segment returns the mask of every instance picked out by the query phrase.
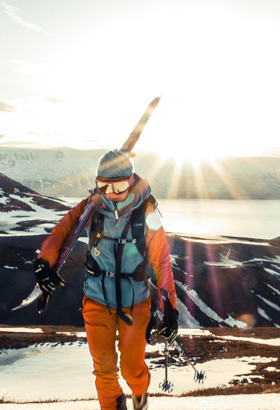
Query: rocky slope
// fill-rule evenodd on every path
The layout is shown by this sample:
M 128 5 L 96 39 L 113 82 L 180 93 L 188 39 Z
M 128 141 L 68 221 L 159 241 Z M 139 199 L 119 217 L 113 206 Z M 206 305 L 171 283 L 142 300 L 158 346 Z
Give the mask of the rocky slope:
M 34 232 L 48 232 L 69 208 L 67 204 L 49 197 L 43 196 L 36 192 L 11 179 L 0 173 L 0 233 L 4 234 L 17 231 Z
M 217 327 L 280 327 L 280 305 L 279 301 L 280 289 L 280 249 L 278 241 L 266 242 L 222 237 L 214 238 L 204 238 L 190 237 L 168 233 L 180 315 L 180 326 L 184 328 Z M 51 296 L 47 310 L 38 316 L 35 303 L 25 308 L 12 312 L 11 309 L 16 306 L 29 295 L 35 284 L 32 266 L 45 235 L 14 236 L 0 237 L 0 323 L 14 325 L 66 325 L 83 326 L 81 308 L 83 281 L 85 273 L 84 260 L 87 247 L 82 241 L 78 242 L 60 273 L 68 285 L 58 290 Z M 152 286 L 152 294 L 156 299 L 156 289 Z M 153 274 L 150 279 L 154 281 Z
M 180 312 L 180 326 L 197 328 L 202 327 L 246 327 L 265 326 L 280 327 L 280 244 L 279 239 L 266 241 L 254 239 L 223 237 L 208 237 L 190 236 L 171 232 L 167 233 Z M 83 280 L 85 275 L 84 262 L 87 245 L 81 237 L 60 273 L 65 278 L 67 286 L 57 290 L 51 298 L 46 312 L 38 315 L 35 304 L 16 311 L 10 311 L 29 295 L 35 284 L 35 280 L 32 265 L 46 236 L 46 233 L 67 210 L 66 206 L 49 198 L 44 197 L 1 175 L 2 186 L 0 202 L 1 206 L 0 211 L 2 235 L 0 235 L 0 323 L 14 325 L 66 325 L 83 326 L 83 320 L 80 310 L 82 297 Z M 153 298 L 156 299 L 156 289 L 152 287 Z M 17 199 L 16 203 L 9 203 L 10 199 Z M 42 229 L 36 235 L 38 226 Z M 151 281 L 154 282 L 154 277 L 151 273 Z M 26 203 L 31 209 L 25 209 Z

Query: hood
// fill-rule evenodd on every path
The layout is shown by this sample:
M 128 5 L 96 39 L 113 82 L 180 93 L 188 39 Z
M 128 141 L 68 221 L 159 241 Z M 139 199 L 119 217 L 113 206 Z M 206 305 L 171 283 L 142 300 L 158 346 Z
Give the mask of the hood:
M 148 181 L 140 177 L 136 174 L 134 174 L 134 181 L 132 185 L 129 189 L 129 193 L 125 201 L 117 203 L 117 207 L 119 216 L 126 215 L 130 214 L 133 210 L 141 206 L 145 199 L 150 196 L 151 190 Z M 102 201 L 101 212 L 105 214 L 108 212 L 115 212 L 114 202 L 107 199 L 105 195 L 102 195 Z

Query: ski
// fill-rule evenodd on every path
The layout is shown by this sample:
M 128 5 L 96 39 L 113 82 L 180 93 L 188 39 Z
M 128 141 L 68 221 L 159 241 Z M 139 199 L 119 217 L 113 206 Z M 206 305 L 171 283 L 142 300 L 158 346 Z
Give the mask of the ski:
M 119 150 L 127 153 L 131 155 L 129 156 L 133 156 L 132 151 L 132 150 L 134 146 L 138 140 L 144 128 L 152 114 L 154 110 L 157 106 L 161 98 L 161 96 L 156 98 L 149 104 L 149 105 L 134 129 L 133 130 L 125 142 Z
M 84 229 L 90 220 L 96 208 L 98 207 L 102 200 L 99 194 L 94 194 L 89 197 L 86 205 L 83 212 L 73 225 L 63 244 L 56 263 L 52 269 L 58 274 L 66 260 L 82 233 Z M 48 296 L 43 293 L 37 283 L 29 296 L 19 305 L 12 309 L 12 311 L 25 307 L 29 305 L 39 298 L 47 300 Z
M 57 273 L 59 272 L 82 233 L 85 228 L 92 217 L 96 209 L 100 204 L 102 200 L 99 194 L 94 192 L 89 197 L 86 205 L 82 214 L 73 225 L 62 246 L 56 263 L 52 269 Z M 132 151 L 144 128 L 161 98 L 162 97 L 156 97 L 149 105 L 139 121 L 125 142 L 119 150 L 125 152 L 129 155 L 133 157 Z M 34 288 L 27 298 L 23 300 L 21 304 L 10 310 L 14 311 L 20 309 L 29 305 L 40 298 L 43 306 L 47 304 L 48 296 L 42 292 L 38 284 L 36 284 Z M 45 308 L 42 309 L 39 313 Z

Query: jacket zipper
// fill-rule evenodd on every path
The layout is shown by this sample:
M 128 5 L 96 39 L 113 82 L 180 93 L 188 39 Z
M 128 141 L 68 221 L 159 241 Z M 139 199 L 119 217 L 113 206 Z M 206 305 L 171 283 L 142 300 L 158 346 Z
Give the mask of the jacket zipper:
M 119 219 L 119 215 L 117 207 L 117 202 L 114 202 L 114 206 L 115 210 L 114 209 L 116 221 L 115 220 L 116 230 L 118 233 L 118 225 Z

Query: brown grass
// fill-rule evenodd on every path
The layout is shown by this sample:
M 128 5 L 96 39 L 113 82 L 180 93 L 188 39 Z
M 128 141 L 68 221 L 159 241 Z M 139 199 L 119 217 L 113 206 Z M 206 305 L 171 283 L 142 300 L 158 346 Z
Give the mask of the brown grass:
M 275 384 L 261 383 L 255 383 L 243 384 L 242 383 L 235 385 L 204 389 L 200 389 L 188 392 L 181 395 L 181 397 L 192 397 L 205 396 L 228 395 L 251 394 L 261 394 L 276 393 L 280 393 L 280 383 Z
M 233 380 L 229 386 L 221 386 L 213 388 L 200 388 L 183 394 L 179 397 L 192 397 L 222 395 L 257 394 L 280 393 L 280 371 L 279 346 L 270 346 L 265 344 L 253 343 L 251 341 L 227 340 L 219 338 L 219 336 L 230 335 L 238 337 L 244 337 L 266 339 L 280 338 L 280 328 L 262 328 L 252 329 L 210 328 L 211 335 L 195 336 L 191 338 L 187 336 L 178 336 L 179 343 L 183 345 L 185 353 L 190 357 L 192 356 L 197 358 L 197 363 L 202 363 L 214 359 L 257 356 L 277 358 L 277 360 L 267 363 L 258 363 L 254 362 L 255 368 L 249 375 L 245 375 L 241 381 Z M 34 334 L 32 333 L 21 333 L 20 336 L 16 333 L 8 332 L 0 332 L 0 349 L 20 348 L 42 343 L 65 343 L 77 341 L 85 344 L 86 338 L 76 336 L 75 332 L 83 332 L 85 328 L 46 326 L 29 326 L 43 329 L 43 333 Z M 146 353 L 146 358 L 152 358 L 153 364 L 163 365 L 163 361 L 158 352 L 151 352 L 151 354 Z M 149 394 L 152 397 L 162 397 L 160 396 L 173 397 L 170 394 L 161 392 Z M 0 403 L 14 403 L 5 395 L 0 398 Z M 275 367 L 276 371 L 266 371 L 267 366 Z M 65 335 L 58 334 L 57 332 L 71 332 L 71 334 Z M 246 376 L 250 376 L 250 383 Z M 169 351 L 173 354 L 177 353 Z

